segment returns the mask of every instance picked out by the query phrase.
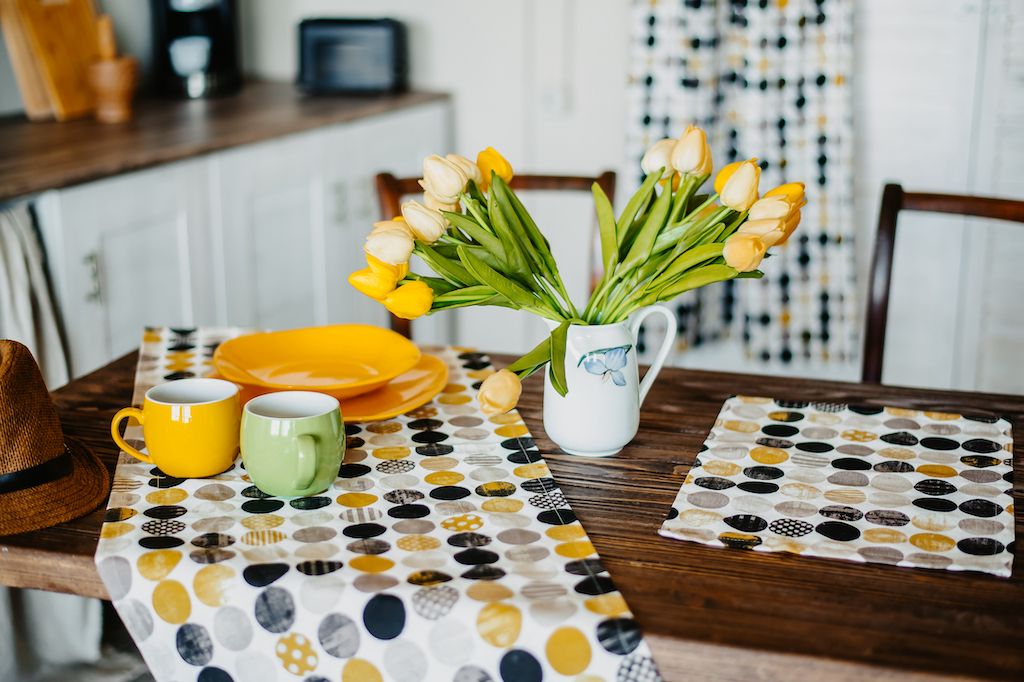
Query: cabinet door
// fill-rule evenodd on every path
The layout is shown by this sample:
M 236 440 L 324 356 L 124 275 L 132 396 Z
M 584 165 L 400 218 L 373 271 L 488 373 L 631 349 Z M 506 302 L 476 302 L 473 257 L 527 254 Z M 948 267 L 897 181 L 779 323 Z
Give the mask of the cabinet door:
M 79 376 L 138 347 L 144 325 L 190 326 L 214 321 L 214 310 L 208 295 L 210 271 L 209 248 L 206 242 L 206 186 L 203 163 L 187 162 L 43 194 L 37 206 L 59 309 L 63 318 L 73 376 Z
M 443 153 L 450 148 L 450 108 L 447 103 L 439 102 L 387 114 L 320 131 L 317 146 L 323 173 L 323 204 L 325 237 L 326 297 L 327 313 L 330 321 L 339 323 L 356 322 L 380 325 L 388 325 L 388 315 L 383 306 L 352 289 L 345 279 L 352 271 L 366 267 L 362 247 L 366 235 L 380 216 L 374 180 L 376 173 L 387 171 L 399 176 L 419 176 L 423 158 L 432 153 Z M 451 316 L 443 314 L 437 317 L 422 318 L 414 323 L 415 339 L 424 342 L 450 342 Z
M 218 269 L 218 305 L 221 321 L 228 324 L 267 328 L 299 327 L 326 323 L 322 198 L 322 184 L 312 133 L 286 137 L 221 153 L 211 159 L 211 200 L 214 204 L 213 237 L 224 266 Z

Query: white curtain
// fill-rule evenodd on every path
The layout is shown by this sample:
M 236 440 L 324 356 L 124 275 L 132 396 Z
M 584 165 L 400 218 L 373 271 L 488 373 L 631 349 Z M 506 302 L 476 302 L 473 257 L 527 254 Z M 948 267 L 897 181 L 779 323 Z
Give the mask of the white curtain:
M 0 681 L 26 680 L 46 674 L 56 666 L 99 660 L 102 629 L 102 609 L 99 600 L 33 590 L 16 590 L 0 587 Z M 33 226 L 32 217 L 27 203 L 0 209 L 0 338 L 13 339 L 25 344 L 33 353 L 51 390 L 68 381 L 67 365 L 43 264 L 43 253 Z

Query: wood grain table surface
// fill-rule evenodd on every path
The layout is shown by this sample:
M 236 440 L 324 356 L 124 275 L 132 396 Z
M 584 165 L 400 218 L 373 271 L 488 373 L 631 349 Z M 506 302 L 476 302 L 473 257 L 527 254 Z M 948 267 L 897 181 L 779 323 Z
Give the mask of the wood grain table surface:
M 122 124 L 106 124 L 87 118 L 63 122 L 30 122 L 23 116 L 0 117 L 0 201 L 49 189 L 64 187 L 246 144 L 259 142 L 332 124 L 343 123 L 447 98 L 444 94 L 420 92 L 375 96 L 306 97 L 291 83 L 254 81 L 247 83 L 239 93 L 217 98 L 192 100 L 141 98 L 135 105 L 134 118 Z
M 983 574 L 916 569 L 714 547 L 664 538 L 656 533 L 724 400 L 734 393 L 793 399 L 850 402 L 1004 416 L 1014 422 L 1015 500 L 1020 501 L 1024 474 L 1024 397 L 889 387 L 671 369 L 665 369 L 647 398 L 637 439 L 614 458 L 595 460 L 564 455 L 545 437 L 541 416 L 542 386 L 536 378 L 526 382 L 520 409 L 549 466 L 649 639 L 665 680 L 851 680 L 1024 679 L 1024 565 L 1018 543 L 1013 575 L 1009 580 Z M 35 533 L 0 538 L 0 583 L 100 597 L 106 596 L 92 561 L 103 513 L 100 509 L 80 519 Z M 130 401 L 136 357 L 133 353 L 55 392 L 66 433 L 87 443 L 113 470 L 116 454 L 107 426 L 115 410 Z M 1022 532 L 1022 513 L 1016 510 L 1016 530 Z M 496 355 L 498 367 L 509 360 Z

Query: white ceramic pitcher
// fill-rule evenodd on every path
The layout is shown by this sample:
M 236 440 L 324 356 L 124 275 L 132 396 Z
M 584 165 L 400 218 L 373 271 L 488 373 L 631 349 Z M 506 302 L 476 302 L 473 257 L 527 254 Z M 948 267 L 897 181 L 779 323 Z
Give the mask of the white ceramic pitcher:
M 615 455 L 636 436 L 639 424 L 639 411 L 675 340 L 677 321 L 671 310 L 664 306 L 655 305 L 638 310 L 625 321 L 606 325 L 573 325 L 568 328 L 565 359 L 568 394 L 563 398 L 552 387 L 549 373 L 545 370 L 544 423 L 546 435 L 568 454 L 595 457 Z M 638 331 L 645 318 L 653 314 L 664 316 L 666 323 L 666 336 L 643 380 L 639 380 L 636 344 Z

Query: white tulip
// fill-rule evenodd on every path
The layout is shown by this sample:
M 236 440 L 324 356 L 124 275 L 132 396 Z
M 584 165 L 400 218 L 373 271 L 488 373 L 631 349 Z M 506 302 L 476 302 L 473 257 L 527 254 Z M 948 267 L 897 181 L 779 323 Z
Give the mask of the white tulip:
M 722 205 L 739 212 L 748 211 L 758 198 L 758 187 L 761 170 L 753 159 L 741 162 L 730 169 L 720 192 L 720 200 Z M 721 176 L 727 169 L 723 169 Z M 716 179 L 716 190 L 718 184 Z
M 674 146 L 670 158 L 672 167 L 680 173 L 698 176 L 705 176 L 710 175 L 712 168 L 712 158 L 705 131 L 691 124 Z
M 371 230 L 371 234 L 376 232 L 388 230 L 397 230 L 407 232 L 410 236 L 414 236 L 412 231 L 407 223 L 403 220 L 396 220 L 386 220 L 373 223 L 373 229 Z
M 464 190 L 468 182 L 468 178 L 465 172 L 456 164 L 437 155 L 431 155 L 423 161 L 423 179 L 419 182 L 425 191 L 431 194 L 440 201 L 446 203 L 454 203 L 458 201 L 460 195 Z
M 450 204 L 439 201 L 439 200 L 430 193 L 424 192 L 424 205 L 428 208 L 439 211 L 460 212 L 460 206 L 458 202 Z
M 402 204 L 401 208 L 403 217 L 417 239 L 428 244 L 433 244 L 446 232 L 448 221 L 440 212 L 426 207 L 415 201 L 409 201 Z
M 414 241 L 408 230 L 392 229 L 373 230 L 367 237 L 364 247 L 365 252 L 385 263 L 392 265 L 401 265 L 408 262 L 414 247 Z
M 472 161 L 466 157 L 456 154 L 447 154 L 445 159 L 459 167 L 467 177 L 479 186 L 482 184 L 483 178 L 480 168 Z
M 673 139 L 667 138 L 657 142 L 648 149 L 641 160 L 641 166 L 646 175 L 658 172 L 659 169 L 664 168 L 668 173 L 672 171 L 671 157 L 677 141 Z

